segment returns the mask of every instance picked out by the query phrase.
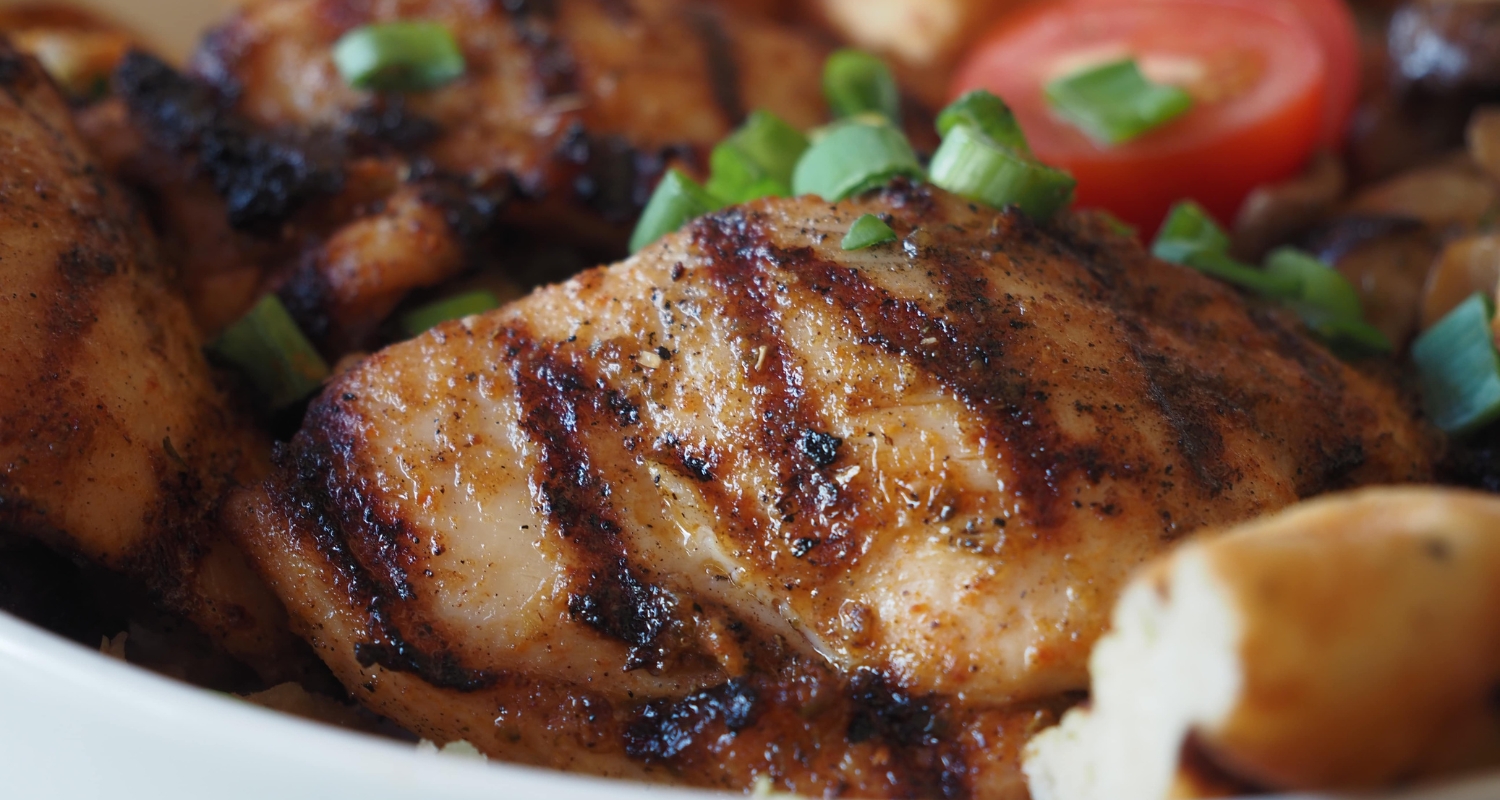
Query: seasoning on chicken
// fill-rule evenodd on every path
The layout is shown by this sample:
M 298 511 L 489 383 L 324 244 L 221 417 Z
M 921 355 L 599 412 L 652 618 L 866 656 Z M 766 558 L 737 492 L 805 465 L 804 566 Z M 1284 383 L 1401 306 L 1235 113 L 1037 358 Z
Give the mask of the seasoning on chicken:
M 1087 686 L 1086 658 L 1128 573 L 1195 529 L 1252 518 L 1330 488 L 1428 477 L 1427 440 L 1390 389 L 1341 363 L 1287 322 L 1198 273 L 1156 261 L 1091 217 L 1038 226 L 1020 214 L 987 211 L 938 190 L 900 183 L 858 201 L 768 200 L 710 215 L 620 265 L 587 273 L 495 312 L 454 322 L 366 359 L 318 399 L 267 489 L 242 500 L 241 537 L 306 637 L 359 699 L 431 740 L 466 739 L 493 756 L 598 773 L 743 789 L 759 774 L 800 793 L 842 790 L 856 796 L 1024 796 L 1015 761 L 1016 740 Z M 838 243 L 864 213 L 883 214 L 901 241 L 845 252 Z
M 0 42 L 0 263 L 0 492 L 0 534 L 38 538 L 63 552 L 122 573 L 273 679 L 285 680 L 308 662 L 304 647 L 285 630 L 285 613 L 233 544 L 223 537 L 219 512 L 229 487 L 263 477 L 266 446 L 250 428 L 237 421 L 216 389 L 185 306 L 167 288 L 151 235 L 123 193 L 89 160 L 69 118 L 69 109 L 36 62 Z

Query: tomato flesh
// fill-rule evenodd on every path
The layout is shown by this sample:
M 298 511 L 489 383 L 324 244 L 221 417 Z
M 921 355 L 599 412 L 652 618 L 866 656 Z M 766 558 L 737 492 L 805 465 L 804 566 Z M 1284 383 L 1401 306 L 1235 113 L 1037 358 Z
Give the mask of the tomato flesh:
M 990 89 L 1011 104 L 1039 159 L 1071 172 L 1078 181 L 1078 206 L 1105 208 L 1150 235 L 1176 201 L 1191 197 L 1225 222 L 1232 219 L 1245 196 L 1256 186 L 1295 176 L 1325 133 L 1328 71 L 1320 43 L 1305 21 L 1280 4 L 1241 0 L 1118 0 L 1106 3 L 1086 1 L 1041 6 L 1005 21 L 957 74 L 955 95 L 976 88 Z M 1115 147 L 1098 143 L 1054 115 L 1044 99 L 1044 84 L 1088 63 L 1124 55 L 1136 57 L 1151 77 L 1185 86 L 1199 100 L 1190 113 L 1136 140 Z

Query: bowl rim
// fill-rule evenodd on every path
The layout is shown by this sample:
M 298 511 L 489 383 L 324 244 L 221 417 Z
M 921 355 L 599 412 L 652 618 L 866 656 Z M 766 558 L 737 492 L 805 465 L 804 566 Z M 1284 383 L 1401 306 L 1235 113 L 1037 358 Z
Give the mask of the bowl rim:
M 539 768 L 422 752 L 410 744 L 305 720 L 187 684 L 104 655 L 0 611 L 0 765 L 15 798 L 88 798 L 109 796 L 119 800 L 199 800 L 207 793 L 226 800 L 267 796 L 274 789 L 283 800 L 357 795 L 363 800 L 492 800 L 497 797 L 545 797 L 549 800 L 705 800 L 739 795 L 592 777 Z M 1500 797 L 1500 775 L 1491 774 L 1432 789 L 1393 795 L 1390 800 L 1490 800 Z M 267 765 L 250 782 L 226 792 L 222 782 L 226 771 L 241 770 L 246 762 Z M 107 762 L 94 771 L 68 768 L 78 758 Z M 72 738 L 73 754 L 45 736 L 49 725 L 54 736 Z M 1318 800 L 1308 794 L 1280 800 Z
M 502 793 L 553 800 L 636 800 L 648 797 L 699 800 L 730 795 L 587 776 L 533 767 L 421 751 L 411 744 L 302 719 L 184 683 L 105 655 L 0 611 L 0 772 L 11 787 L 23 787 L 18 797 L 44 796 L 25 793 L 28 786 L 48 786 L 46 797 L 201 798 L 213 787 L 211 796 L 224 797 L 221 786 L 203 787 L 196 775 L 184 775 L 179 785 L 150 787 L 150 794 L 129 794 L 131 774 L 107 776 L 109 794 L 55 794 L 58 783 L 38 774 L 41 762 L 57 762 L 56 744 L 38 741 L 37 726 L 84 735 L 80 756 L 91 758 L 87 734 L 101 727 L 119 729 L 132 739 L 109 742 L 135 751 L 155 740 L 165 762 L 186 754 L 189 758 L 270 764 L 294 781 L 322 772 L 345 795 L 371 800 L 420 796 L 427 800 L 493 799 Z M 159 784 L 164 775 L 148 768 L 152 781 Z M 405 794 L 408 783 L 421 794 Z M 306 797 L 329 797 L 318 791 Z

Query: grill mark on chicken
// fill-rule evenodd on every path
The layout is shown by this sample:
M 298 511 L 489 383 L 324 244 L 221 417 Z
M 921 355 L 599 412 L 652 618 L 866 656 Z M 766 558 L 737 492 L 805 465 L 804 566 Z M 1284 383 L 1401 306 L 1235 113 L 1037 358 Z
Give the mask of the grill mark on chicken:
M 619 135 L 598 135 L 590 132 L 581 121 L 574 120 L 565 131 L 557 146 L 558 166 L 564 174 L 562 182 L 579 201 L 610 223 L 625 223 L 635 219 L 643 208 L 669 163 L 676 163 L 701 172 L 700 160 L 692 147 L 673 145 L 658 148 L 639 148 Z M 558 187 L 531 187 L 522 183 L 521 187 L 532 199 L 541 199 Z
M 439 138 L 443 132 L 442 126 L 432 119 L 414 111 L 409 107 L 404 96 L 399 94 L 382 94 L 373 98 L 369 103 L 354 110 L 347 117 L 345 134 L 352 149 L 360 154 L 392 152 L 403 154 L 412 154 Z
M 70 352 L 79 345 L 80 337 L 98 320 L 93 296 L 99 281 L 91 278 L 85 264 L 108 264 L 108 268 L 113 275 L 113 259 L 106 255 L 82 250 L 78 245 L 59 255 L 56 272 L 65 278 L 55 293 L 55 299 L 46 312 L 46 327 L 51 335 L 49 347 L 57 347 L 43 363 L 64 364 L 71 363 Z
M 1200 376 L 1190 376 L 1172 367 L 1170 359 L 1143 343 L 1143 332 L 1137 324 L 1130 320 L 1122 325 L 1132 350 L 1142 367 L 1146 380 L 1147 396 L 1176 436 L 1175 444 L 1191 474 L 1210 497 L 1218 496 L 1235 482 L 1235 471 L 1222 461 L 1224 441 L 1210 421 L 1214 413 L 1220 416 L 1234 414 L 1243 417 L 1243 413 L 1224 402 L 1224 395 L 1204 392 L 1204 387 L 1213 383 Z
M 354 644 L 354 656 L 363 667 L 377 665 L 391 670 L 415 674 L 433 685 L 462 692 L 476 692 L 495 685 L 503 676 L 495 670 L 468 668 L 431 625 L 422 622 L 419 614 L 409 611 L 399 597 L 393 600 L 389 586 L 391 567 L 385 564 L 387 575 L 383 581 L 358 556 L 359 544 L 371 535 L 367 526 L 375 520 L 371 509 L 359 507 L 370 499 L 367 493 L 348 487 L 339 477 L 348 458 L 336 455 L 349 446 L 335 444 L 344 435 L 337 405 L 327 405 L 310 414 L 308 436 L 295 448 L 278 448 L 277 467 L 298 478 L 290 488 L 275 481 L 268 488 L 305 523 L 298 528 L 310 531 L 314 546 L 338 575 L 351 604 L 364 610 L 367 626 L 365 639 Z M 415 618 L 403 625 L 404 617 Z
M 615 509 L 610 503 L 611 487 L 591 461 L 582 438 L 602 426 L 616 426 L 621 418 L 620 403 L 603 381 L 586 375 L 579 358 L 570 356 L 561 345 L 544 346 L 514 327 L 501 334 L 521 409 L 521 425 L 538 451 L 531 483 L 577 566 L 568 606 L 570 613 L 599 632 L 630 645 L 630 668 L 646 667 L 662 660 L 661 642 L 674 622 L 675 601 L 664 589 L 648 581 L 640 569 L 631 564 Z
M 635 711 L 622 736 L 626 754 L 632 758 L 649 763 L 669 762 L 679 756 L 709 729 L 717 723 L 730 734 L 735 734 L 755 724 L 763 709 L 759 689 L 752 680 L 737 678 L 718 686 L 675 701 L 659 700 L 646 703 Z
M 1349 487 L 1349 479 L 1367 460 L 1365 446 L 1358 433 L 1376 426 L 1376 416 L 1367 408 L 1353 406 L 1345 401 L 1346 389 L 1335 370 L 1337 364 L 1316 349 L 1304 338 L 1270 320 L 1268 312 L 1256 311 L 1251 314 L 1270 334 L 1269 338 L 1277 354 L 1301 367 L 1302 388 L 1305 393 L 1316 397 L 1321 408 L 1338 409 L 1343 425 L 1318 424 L 1326 434 L 1306 441 L 1302 457 L 1305 466 L 1297 472 L 1296 492 L 1300 498 Z M 1343 436 L 1331 439 L 1335 431 L 1343 431 Z
M 1142 319 L 1173 320 L 1190 339 L 1223 341 L 1220 331 L 1196 323 L 1190 297 L 1179 297 L 1172 307 L 1159 307 L 1156 287 L 1131 285 L 1126 304 L 1115 312 L 1148 381 L 1148 395 L 1178 438 L 1177 444 L 1184 462 L 1209 498 L 1233 487 L 1240 474 L 1223 459 L 1223 441 L 1215 426 L 1232 415 L 1245 424 L 1253 424 L 1251 410 L 1262 400 L 1243 387 L 1236 390 L 1219 377 L 1172 368 L 1174 360 L 1150 344 L 1141 323 Z M 1346 487 L 1349 477 L 1366 463 L 1367 456 L 1358 432 L 1376 424 L 1374 414 L 1366 407 L 1346 413 L 1352 423 L 1341 427 L 1343 437 L 1330 441 L 1327 436 L 1308 437 L 1301 461 L 1305 466 L 1297 473 L 1297 494 L 1302 497 Z M 1339 373 L 1337 362 L 1273 317 L 1274 312 L 1258 307 L 1248 309 L 1258 331 L 1276 354 L 1300 367 L 1301 392 L 1315 397 L 1321 408 L 1345 408 L 1346 386 Z M 1117 282 L 1100 267 L 1111 260 L 1100 258 L 1095 244 L 1086 238 L 1049 235 L 1059 250 L 1070 254 L 1113 292 Z M 1319 425 L 1332 435 L 1336 426 Z
M 578 65 L 565 40 L 556 34 L 554 27 L 560 13 L 556 0 L 494 0 L 502 11 L 510 17 L 517 40 L 526 48 L 531 58 L 531 75 L 539 91 L 540 99 L 547 100 L 569 95 L 578 91 Z
M 745 119 L 747 112 L 740 88 L 741 77 L 733 40 L 726 33 L 721 16 L 717 9 L 689 5 L 685 10 L 689 25 L 701 42 L 713 98 L 728 127 L 738 127 Z
M 1232 486 L 1239 474 L 1223 460 L 1224 442 L 1214 423 L 1234 414 L 1244 425 L 1251 422 L 1244 410 L 1245 400 L 1234 397 L 1223 381 L 1211 376 L 1175 368 L 1173 360 L 1150 343 L 1148 333 L 1134 312 L 1137 298 L 1132 298 L 1125 309 L 1105 303 L 1112 311 L 1125 340 L 1140 366 L 1146 383 L 1146 395 L 1176 436 L 1175 445 L 1191 476 L 1208 497 L 1217 497 Z M 1105 257 L 1095 242 L 1077 237 L 1060 236 L 1053 230 L 1043 233 L 1056 251 L 1083 265 L 1099 286 L 1099 292 L 1118 293 L 1120 289 L 1115 260 Z
M 820 259 L 811 247 L 785 248 L 775 243 L 757 221 L 750 220 L 743 228 L 769 260 L 807 280 L 813 291 L 833 301 L 845 312 L 857 342 L 874 345 L 896 356 L 905 357 L 934 380 L 960 395 L 975 412 L 981 414 L 1001 441 L 1008 443 L 1027 465 L 1016 470 L 1015 496 L 1026 498 L 1037 527 L 1047 529 L 1062 521 L 1061 485 L 1068 475 L 1081 472 L 1096 482 L 1106 469 L 1096 448 L 1076 445 L 1063 439 L 1047 405 L 1047 385 L 1028 382 L 1023 365 L 1008 363 L 1010 330 L 1025 323 L 1001 309 L 986 295 L 983 278 L 942 269 L 931 273 L 935 283 L 949 289 L 948 315 L 935 314 L 915 301 L 899 299 L 869 281 L 860 270 Z
M 784 329 L 776 294 L 785 291 L 768 268 L 763 242 L 742 214 L 732 211 L 703 218 L 690 228 L 695 246 L 711 257 L 703 274 L 726 309 L 726 320 L 733 325 L 750 353 L 765 352 L 764 362 L 745 373 L 761 413 L 757 432 L 761 452 L 775 467 L 779 494 L 775 503 L 782 543 L 795 558 L 803 559 L 816 549 L 817 558 L 807 559 L 811 567 L 838 562 L 853 551 L 842 527 L 826 524 L 836 516 L 852 512 L 852 498 L 842 491 L 825 470 L 837 461 L 838 448 L 816 411 L 821 403 L 801 381 L 795 352 L 782 335 Z M 765 527 L 765 515 L 758 509 L 734 509 L 735 518 L 755 521 L 756 527 Z M 709 491 L 722 516 L 731 503 L 720 490 Z M 762 544 L 771 540 L 758 529 L 748 541 Z
M 209 178 L 226 204 L 229 221 L 236 229 L 267 235 L 277 233 L 281 224 L 314 198 L 332 194 L 341 187 L 344 175 L 336 157 L 316 155 L 310 149 L 277 139 L 253 129 L 247 121 L 223 109 L 210 88 L 183 75 L 155 57 L 138 51 L 128 54 L 116 70 L 114 81 L 118 91 L 128 104 L 133 122 L 162 150 L 195 161 L 195 170 Z
M 914 696 L 895 685 L 885 676 L 874 670 L 860 670 L 847 688 L 851 711 L 846 735 L 849 742 L 857 744 L 874 739 L 889 744 L 893 759 L 909 785 L 920 787 L 941 797 L 959 800 L 970 797 L 969 769 L 961 749 L 952 740 L 953 724 L 946 700 L 935 696 Z

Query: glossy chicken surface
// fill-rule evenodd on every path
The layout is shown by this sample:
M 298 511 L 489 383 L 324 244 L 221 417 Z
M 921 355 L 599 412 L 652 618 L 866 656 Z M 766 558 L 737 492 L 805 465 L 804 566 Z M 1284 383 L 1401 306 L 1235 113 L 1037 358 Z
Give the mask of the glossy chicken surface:
M 858 201 L 768 200 L 708 216 L 623 264 L 592 271 L 485 316 L 456 321 L 368 358 L 318 399 L 266 490 L 242 498 L 242 538 L 303 632 L 360 700 L 430 739 L 467 739 L 493 756 L 574 769 L 742 789 L 758 774 L 811 795 L 1024 797 L 1013 748 L 1087 683 L 1086 658 L 1129 571 L 1197 528 L 1251 518 L 1331 488 L 1426 478 L 1425 437 L 1390 389 L 1344 365 L 1281 318 L 1193 271 L 1156 261 L 1086 217 L 1040 227 L 1022 216 L 978 208 L 936 190 L 899 184 Z M 886 214 L 900 242 L 844 252 L 842 236 L 862 213 Z
M 195 622 L 233 653 L 251 662 L 273 679 L 296 674 L 301 646 L 286 630 L 284 611 L 224 534 L 218 515 L 224 495 L 237 482 L 253 482 L 264 476 L 265 446 L 255 432 L 234 417 L 214 384 L 197 335 L 182 301 L 171 293 L 150 233 L 126 197 L 89 159 L 54 85 L 35 62 L 0 42 L 0 314 L 0 534 L 38 538 L 65 553 L 123 573 L 159 601 Z
M 121 155 L 122 169 L 158 193 L 194 282 L 214 283 L 192 292 L 205 328 L 220 326 L 250 305 L 269 262 L 269 282 L 330 354 L 366 344 L 374 327 L 406 293 L 495 261 L 493 238 L 508 230 L 617 257 L 660 175 L 672 163 L 701 174 L 711 148 L 735 129 L 752 109 L 767 108 L 804 130 L 827 120 L 818 80 L 826 47 L 796 29 L 681 0 L 527 0 L 520 2 L 425 0 L 373 3 L 356 0 L 258 0 L 205 37 L 188 77 L 139 57 L 127 61 L 115 79 L 127 113 L 93 114 L 106 149 L 133 135 L 143 146 Z M 402 19 L 436 21 L 454 33 L 467 62 L 464 76 L 431 92 L 401 94 L 357 90 L 344 83 L 330 54 L 341 36 L 363 25 Z M 350 242 L 360 263 L 380 265 L 349 272 Z M 370 228 L 390 231 L 372 239 Z

